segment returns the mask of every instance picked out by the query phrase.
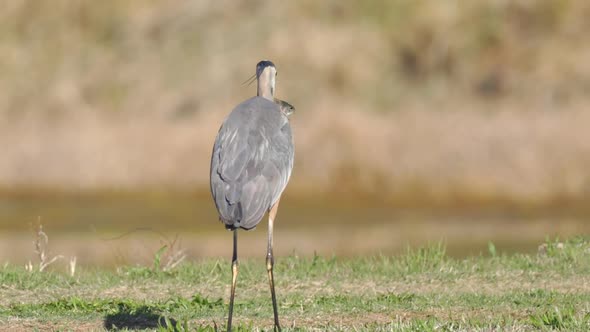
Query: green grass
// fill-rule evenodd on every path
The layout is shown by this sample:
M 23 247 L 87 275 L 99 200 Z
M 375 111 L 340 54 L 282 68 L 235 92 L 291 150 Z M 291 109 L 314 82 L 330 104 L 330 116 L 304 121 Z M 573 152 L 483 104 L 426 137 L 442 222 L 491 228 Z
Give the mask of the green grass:
M 409 249 L 404 255 L 362 257 L 350 259 L 317 256 L 302 258 L 295 255 L 277 258 L 276 272 L 279 307 L 283 326 L 286 331 L 444 331 L 467 330 L 590 330 L 590 243 L 582 237 L 563 242 L 547 241 L 544 252 L 537 255 L 504 255 L 491 244 L 488 253 L 465 259 L 454 259 L 445 255 L 445 246 L 440 244 L 418 249 Z M 170 272 L 163 272 L 152 266 L 123 267 L 114 271 L 82 268 L 74 278 L 56 271 L 32 274 L 20 267 L 7 264 L 0 269 L 0 325 L 8 328 L 68 330 L 73 327 L 89 330 L 114 329 L 176 331 L 212 331 L 224 328 L 231 274 L 228 260 L 208 259 L 182 265 Z M 239 330 L 272 330 L 272 312 L 264 262 L 257 259 L 241 261 L 234 320 Z

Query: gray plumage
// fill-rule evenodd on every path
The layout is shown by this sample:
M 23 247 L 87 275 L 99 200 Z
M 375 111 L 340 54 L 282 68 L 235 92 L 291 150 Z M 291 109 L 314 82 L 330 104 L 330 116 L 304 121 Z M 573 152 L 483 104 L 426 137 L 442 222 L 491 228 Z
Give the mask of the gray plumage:
M 275 331 L 281 331 L 273 275 L 274 258 L 273 253 L 273 227 L 281 195 L 287 184 L 293 167 L 294 151 L 293 141 L 288 116 L 294 112 L 294 107 L 287 102 L 274 98 L 275 85 L 277 73 L 275 65 L 270 60 L 261 60 L 256 67 L 256 72 L 252 79 L 257 81 L 257 96 L 249 99 L 236 106 L 223 123 L 217 135 L 212 152 L 210 175 L 211 192 L 221 220 L 227 229 L 233 230 L 232 279 L 227 326 L 227 332 L 231 331 L 236 284 L 238 273 L 238 232 L 240 228 L 248 230 L 256 227 L 264 215 L 268 210 L 268 242 L 266 258 L 266 264 L 273 307 Z
M 257 96 L 244 101 L 236 107 L 224 121 L 219 131 L 214 144 L 211 163 L 211 191 L 221 220 L 228 229 L 252 229 L 259 223 L 265 213 L 276 203 L 287 184 L 293 167 L 294 151 L 292 135 L 288 117 L 295 109 L 289 104 L 279 100 L 272 101 L 266 98 Z

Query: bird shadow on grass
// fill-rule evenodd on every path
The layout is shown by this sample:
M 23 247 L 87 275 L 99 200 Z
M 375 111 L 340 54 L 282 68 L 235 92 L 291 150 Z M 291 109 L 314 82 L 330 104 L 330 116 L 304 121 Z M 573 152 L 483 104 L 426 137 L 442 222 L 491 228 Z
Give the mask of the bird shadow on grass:
M 146 306 L 141 306 L 141 307 L 130 310 L 126 308 L 122 308 L 116 313 L 105 316 L 104 323 L 104 328 L 109 331 L 122 330 L 120 329 L 135 330 L 139 330 L 162 327 L 167 329 L 171 324 L 173 329 L 177 324 L 176 320 L 172 319 L 167 319 L 156 313 Z

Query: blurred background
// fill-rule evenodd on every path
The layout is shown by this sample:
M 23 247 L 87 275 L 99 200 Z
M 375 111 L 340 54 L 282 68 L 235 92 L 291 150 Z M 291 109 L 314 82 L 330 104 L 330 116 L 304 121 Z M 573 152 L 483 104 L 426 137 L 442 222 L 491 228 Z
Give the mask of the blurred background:
M 277 96 L 294 104 L 298 111 L 291 119 L 296 145 L 295 169 L 279 209 L 275 237 L 276 254 L 353 256 L 380 253 L 395 253 L 409 246 L 442 240 L 454 256 L 484 253 L 490 240 L 500 251 L 534 251 L 546 237 L 586 234 L 590 229 L 590 42 L 590 2 L 584 0 L 452 1 L 377 0 L 371 1 L 122 1 L 16 0 L 3 3 L 0 18 L 0 260 L 20 263 L 35 259 L 32 230 L 41 222 L 49 240 L 50 253 L 78 257 L 78 265 L 112 265 L 150 262 L 160 246 L 174 241 L 191 258 L 231 255 L 231 236 L 219 222 L 209 192 L 209 166 L 212 144 L 220 124 L 235 105 L 255 94 L 255 85 L 243 85 L 260 59 L 271 59 L 278 68 Z M 263 257 L 265 250 L 266 220 L 254 232 L 241 232 L 241 255 Z

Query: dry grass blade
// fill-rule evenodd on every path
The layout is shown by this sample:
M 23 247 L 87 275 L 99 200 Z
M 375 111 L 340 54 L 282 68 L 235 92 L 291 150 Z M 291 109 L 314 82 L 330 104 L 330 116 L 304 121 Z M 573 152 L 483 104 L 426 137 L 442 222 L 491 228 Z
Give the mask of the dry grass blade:
M 47 235 L 43 230 L 43 226 L 39 217 L 36 225 L 32 227 L 33 234 L 35 238 L 33 242 L 34 246 L 34 251 L 37 256 L 39 260 L 38 271 L 42 272 L 49 266 L 54 263 L 58 260 L 63 258 L 63 255 L 57 255 L 50 258 L 48 251 L 48 245 L 49 239 Z M 33 264 L 29 261 L 30 262 L 24 266 L 29 272 L 33 272 L 34 268 Z
M 74 256 L 70 258 L 69 265 L 69 271 L 71 277 L 72 275 L 72 278 L 75 274 L 77 262 L 77 258 L 78 257 Z
M 185 250 L 181 249 L 179 237 L 177 233 L 172 241 L 166 238 L 162 238 L 166 243 L 167 249 L 164 254 L 164 259 L 165 263 L 161 270 L 166 271 L 170 271 L 179 265 L 186 257 Z

